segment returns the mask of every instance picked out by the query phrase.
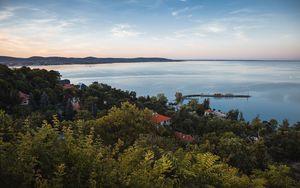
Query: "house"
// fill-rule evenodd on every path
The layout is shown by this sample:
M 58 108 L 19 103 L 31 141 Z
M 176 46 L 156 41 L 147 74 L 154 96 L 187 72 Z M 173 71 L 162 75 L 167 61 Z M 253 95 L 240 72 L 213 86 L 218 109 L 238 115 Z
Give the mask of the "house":
M 179 111 L 181 109 L 182 105 L 182 103 L 173 102 L 169 102 L 168 105 L 175 110 L 175 112 Z
M 206 110 L 205 109 L 204 116 L 210 116 L 210 115 L 213 111 L 210 109 Z
M 227 117 L 226 113 L 225 113 L 218 111 L 213 111 L 213 115 L 218 118 L 223 118 L 223 119 Z
M 79 88 L 80 90 L 84 90 L 87 89 L 87 85 L 86 85 L 83 83 L 78 83 Z
M 71 99 L 71 103 L 74 111 L 76 111 L 80 110 L 80 108 L 79 99 L 74 97 Z
M 223 119 L 227 117 L 227 114 L 220 111 L 217 111 L 209 109 L 204 112 L 204 116 L 211 116 Z
M 155 123 L 164 126 L 162 125 L 167 125 L 167 126 L 171 125 L 171 118 L 163 115 L 157 114 L 159 113 L 154 113 L 152 117 L 152 121 Z
M 62 79 L 64 80 L 60 80 L 59 82 L 61 85 L 70 84 L 71 83 L 70 80 L 66 79 Z
M 29 101 L 30 95 L 27 94 L 20 91 L 19 90 L 18 96 L 19 94 L 19 99 L 20 97 L 21 101 L 20 105 L 28 105 L 29 103 Z
M 176 139 L 177 139 L 184 142 L 190 142 L 188 143 L 193 142 L 195 141 L 195 139 L 192 135 L 184 134 L 180 132 L 177 132 L 177 130 L 174 134 Z
M 74 87 L 73 84 L 64 84 L 63 87 L 64 90 L 71 89 Z

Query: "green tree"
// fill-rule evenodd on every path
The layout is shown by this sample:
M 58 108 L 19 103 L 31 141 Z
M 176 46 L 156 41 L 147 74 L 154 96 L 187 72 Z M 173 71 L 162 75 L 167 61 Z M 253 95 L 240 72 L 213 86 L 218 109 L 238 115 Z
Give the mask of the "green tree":
M 67 101 L 67 103 L 65 109 L 65 119 L 68 120 L 72 120 L 74 116 L 74 112 L 72 103 L 70 97 Z
M 204 99 L 203 103 L 204 109 L 210 109 L 210 102 L 209 98 L 205 98 L 207 99 Z
M 89 120 L 93 119 L 93 117 L 92 113 L 87 110 L 79 110 L 75 115 L 74 119 L 77 120 Z
M 237 121 L 239 117 L 239 111 L 237 110 L 230 110 L 227 114 L 228 119 L 232 120 Z
M 175 95 L 175 99 L 177 103 L 177 104 L 182 103 L 183 97 L 182 93 L 180 92 L 176 92 Z
M 138 138 L 139 134 L 147 134 L 155 132 L 155 127 L 151 120 L 153 112 L 147 109 L 143 110 L 139 110 L 135 105 L 128 103 L 130 102 L 124 102 L 120 108 L 113 107 L 106 116 L 96 120 L 94 128 L 96 133 L 99 134 L 105 144 L 112 144 L 116 143 L 119 138 L 124 141 L 126 146 L 131 144 Z
M 293 179 L 290 177 L 289 176 L 290 172 L 290 168 L 285 165 L 280 165 L 276 166 L 274 165 L 270 165 L 268 169 L 264 171 L 260 171 L 258 170 L 254 172 L 254 176 L 266 179 L 267 181 L 266 187 L 271 188 L 294 188 L 298 187 L 300 182 L 298 180 L 298 182 Z
M 42 109 L 46 109 L 48 107 L 49 103 L 49 98 L 46 92 L 43 92 L 40 98 L 40 105 Z

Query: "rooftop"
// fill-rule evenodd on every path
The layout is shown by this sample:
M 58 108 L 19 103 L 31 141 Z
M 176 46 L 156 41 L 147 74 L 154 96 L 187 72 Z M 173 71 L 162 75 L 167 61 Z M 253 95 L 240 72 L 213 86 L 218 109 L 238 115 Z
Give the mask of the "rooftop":
M 161 115 L 157 113 L 154 113 L 152 117 L 153 122 L 158 123 L 160 123 L 166 121 L 171 120 L 171 118 L 167 116 Z

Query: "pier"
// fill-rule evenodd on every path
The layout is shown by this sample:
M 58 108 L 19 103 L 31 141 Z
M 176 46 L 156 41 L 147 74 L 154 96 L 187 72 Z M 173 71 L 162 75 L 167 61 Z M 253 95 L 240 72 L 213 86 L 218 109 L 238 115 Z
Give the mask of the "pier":
M 249 98 L 252 96 L 248 95 L 242 95 L 226 94 L 217 93 L 213 94 L 198 94 L 184 95 L 183 97 L 184 99 L 188 98 L 199 97 L 207 97 L 222 98 Z

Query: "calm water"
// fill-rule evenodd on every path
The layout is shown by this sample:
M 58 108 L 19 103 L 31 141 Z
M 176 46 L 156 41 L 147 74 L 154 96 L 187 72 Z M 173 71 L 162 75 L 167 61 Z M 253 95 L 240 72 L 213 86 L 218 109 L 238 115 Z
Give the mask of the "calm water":
M 174 99 L 175 92 L 179 91 L 185 94 L 213 93 L 220 92 L 224 93 L 245 94 L 249 93 L 252 97 L 248 99 L 241 99 L 237 98 L 231 99 L 211 99 L 211 106 L 216 109 L 227 111 L 231 109 L 238 109 L 244 113 L 245 118 L 249 120 L 258 115 L 263 119 L 268 120 L 271 118 L 275 118 L 279 120 L 286 118 L 292 123 L 300 121 L 300 62 L 267 62 L 257 61 L 253 62 L 239 61 L 190 61 L 188 62 L 134 63 L 87 65 L 74 65 L 52 66 L 46 66 L 41 68 L 56 70 L 60 72 L 63 78 L 69 79 L 74 83 L 82 82 L 88 84 L 94 81 L 105 83 L 117 88 L 136 91 L 138 95 L 155 95 L 159 93 L 163 93 L 168 97 L 170 101 Z

